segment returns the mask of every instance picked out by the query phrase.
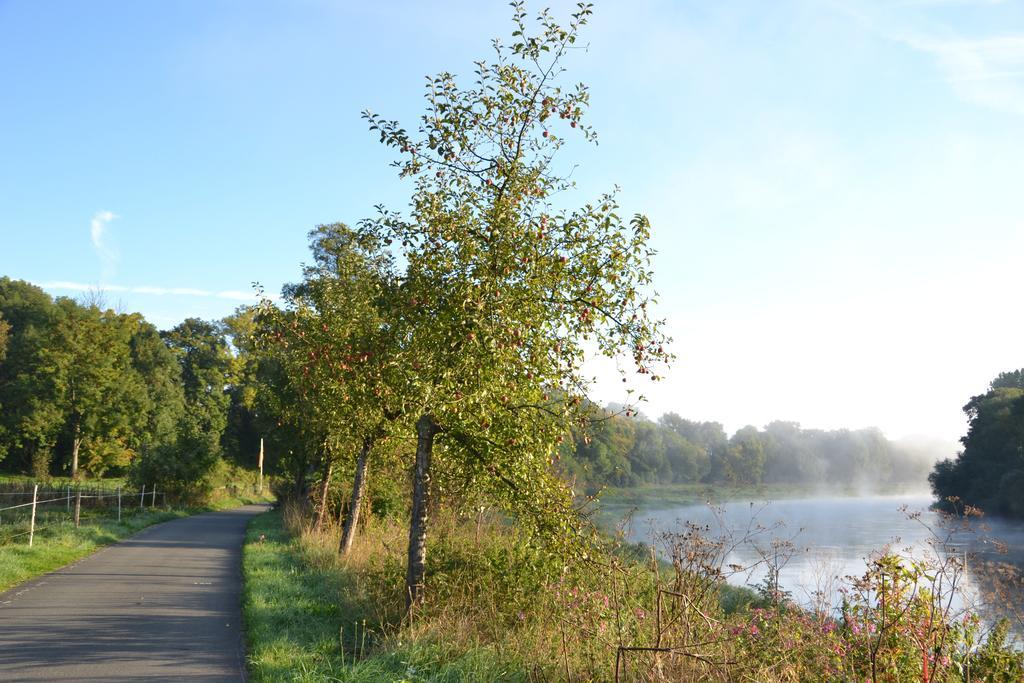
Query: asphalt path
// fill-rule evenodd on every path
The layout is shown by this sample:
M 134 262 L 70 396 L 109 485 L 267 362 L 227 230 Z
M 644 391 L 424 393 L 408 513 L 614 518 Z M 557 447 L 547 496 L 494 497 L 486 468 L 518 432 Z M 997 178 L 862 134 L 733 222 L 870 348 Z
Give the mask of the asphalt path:
M 245 671 L 240 604 L 241 580 L 241 550 L 247 521 L 267 507 L 255 505 L 179 519 L 152 526 L 123 541 L 107 547 L 82 560 L 0 594 L 0 681 L 245 681 Z

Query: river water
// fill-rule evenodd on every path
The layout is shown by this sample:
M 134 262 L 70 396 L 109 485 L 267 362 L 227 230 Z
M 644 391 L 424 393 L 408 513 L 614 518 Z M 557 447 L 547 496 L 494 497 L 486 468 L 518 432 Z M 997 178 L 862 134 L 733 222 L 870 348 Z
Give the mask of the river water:
M 966 571 L 961 573 L 953 609 L 974 609 L 990 624 L 1001 616 L 1009 617 L 1019 635 L 1024 608 L 1024 585 L 1012 576 L 1012 571 L 1024 571 L 1024 524 L 985 519 L 972 519 L 969 529 L 958 523 L 953 525 L 928 508 L 933 499 L 926 495 L 846 497 L 826 496 L 776 500 L 771 502 L 730 502 L 718 506 L 692 505 L 640 507 L 623 528 L 627 541 L 651 544 L 666 558 L 670 553 L 671 535 L 685 531 L 687 523 L 697 525 L 705 536 L 724 539 L 721 561 L 731 584 L 755 586 L 765 581 L 769 566 L 778 566 L 778 585 L 804 606 L 836 607 L 841 599 L 840 587 L 866 572 L 867 562 L 884 550 L 939 563 L 953 554 L 965 561 Z

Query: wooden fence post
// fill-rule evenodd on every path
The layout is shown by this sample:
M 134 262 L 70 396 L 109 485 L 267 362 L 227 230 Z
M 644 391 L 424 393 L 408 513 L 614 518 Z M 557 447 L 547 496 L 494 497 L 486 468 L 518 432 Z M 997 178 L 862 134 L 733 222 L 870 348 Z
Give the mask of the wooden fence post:
M 142 491 L 140 495 L 140 511 L 143 510 L 144 506 L 145 486 L 144 482 L 142 485 Z
M 152 488 L 151 497 L 151 509 L 155 507 L 156 489 L 155 484 Z
M 67 503 L 67 510 L 70 514 L 71 507 L 70 509 L 71 493 L 71 485 L 69 482 L 67 489 L 67 497 L 66 495 Z
M 38 492 L 38 484 L 35 484 L 33 494 L 29 538 L 29 547 L 33 547 L 37 504 Z
M 119 524 L 121 521 L 122 508 L 121 489 L 120 485 L 117 489 L 117 519 Z
M 74 522 L 76 529 L 80 527 L 80 519 L 81 503 L 82 493 L 80 488 L 76 493 L 75 505 L 74 514 Z

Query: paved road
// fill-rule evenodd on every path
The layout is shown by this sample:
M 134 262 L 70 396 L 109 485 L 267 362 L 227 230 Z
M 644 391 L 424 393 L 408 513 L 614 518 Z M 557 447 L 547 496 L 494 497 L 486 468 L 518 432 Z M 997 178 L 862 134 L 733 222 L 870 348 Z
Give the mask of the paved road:
M 151 526 L 127 540 L 105 548 L 87 558 L 0 595 L 0 681 L 245 681 L 240 608 L 240 556 L 245 527 L 252 516 L 266 509 L 262 506 L 247 506 L 233 510 L 204 514 Z

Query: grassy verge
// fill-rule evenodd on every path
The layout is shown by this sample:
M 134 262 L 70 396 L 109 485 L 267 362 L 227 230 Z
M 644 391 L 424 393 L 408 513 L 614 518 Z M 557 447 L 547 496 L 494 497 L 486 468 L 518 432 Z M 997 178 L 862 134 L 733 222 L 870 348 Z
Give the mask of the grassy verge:
M 244 590 L 243 605 L 249 648 L 250 675 L 253 681 L 343 681 L 347 683 L 375 683 L 379 681 L 432 682 L 482 681 L 527 681 L 526 672 L 485 647 L 477 647 L 471 642 L 441 641 L 427 637 L 403 636 L 400 631 L 388 629 L 355 572 L 334 561 L 326 547 L 312 539 L 289 534 L 278 511 L 257 516 L 249 525 L 243 559 Z
M 27 546 L 27 537 L 19 536 L 18 541 L 0 545 L 0 592 L 87 556 L 103 546 L 119 541 L 153 524 L 212 510 L 225 509 L 252 502 L 265 502 L 267 498 L 259 497 L 240 498 L 234 497 L 223 497 L 204 507 L 172 510 L 151 509 L 126 513 L 120 522 L 105 516 L 89 516 L 84 513 L 81 526 L 76 529 L 68 515 L 55 515 L 41 524 L 32 548 Z

